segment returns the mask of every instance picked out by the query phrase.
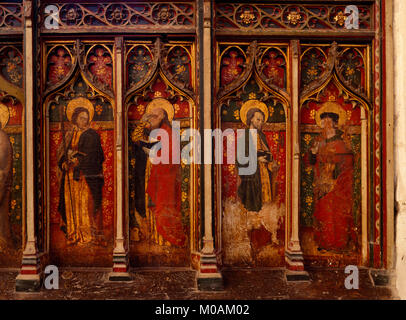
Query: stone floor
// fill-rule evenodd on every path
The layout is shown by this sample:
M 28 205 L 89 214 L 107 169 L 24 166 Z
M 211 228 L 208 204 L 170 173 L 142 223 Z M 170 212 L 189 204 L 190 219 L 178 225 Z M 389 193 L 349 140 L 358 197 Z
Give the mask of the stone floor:
M 249 300 L 324 299 L 344 300 L 351 299 L 376 300 L 376 299 L 389 300 L 396 299 L 396 294 L 389 287 L 375 287 L 372 282 L 367 270 L 360 270 L 359 290 L 347 290 L 344 286 L 344 280 L 347 275 L 341 270 L 309 270 L 311 281 L 303 283 L 286 283 L 283 270 L 223 270 L 225 290 L 220 292 L 200 292 L 196 290 L 195 272 L 190 270 L 139 270 L 132 273 L 133 281 L 119 283 L 107 281 L 107 273 L 100 270 L 91 272 L 84 270 L 60 270 L 59 290 L 47 290 L 43 289 L 37 293 L 15 293 L 15 279 L 17 271 L 0 271 L 0 300 L 28 300 L 32 299 L 49 300 L 115 299 L 124 300 L 138 299 L 147 300 L 179 300 L 202 300 L 211 299 L 232 300 L 236 299 Z

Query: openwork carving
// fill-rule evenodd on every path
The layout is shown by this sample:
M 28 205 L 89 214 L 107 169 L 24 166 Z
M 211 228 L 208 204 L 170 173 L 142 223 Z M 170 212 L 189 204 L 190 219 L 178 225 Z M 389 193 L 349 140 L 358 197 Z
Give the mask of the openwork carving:
M 127 44 L 126 63 L 128 67 L 126 70 L 126 86 L 127 90 L 126 95 L 127 97 L 144 86 L 151 81 L 157 71 L 161 71 L 169 82 L 192 98 L 195 96 L 193 81 L 192 54 L 192 48 L 190 45 L 170 44 L 163 44 L 158 37 L 154 44 Z
M 129 46 L 127 50 L 126 56 L 126 60 L 128 68 L 126 68 L 126 75 L 127 95 L 128 95 L 137 90 L 143 86 L 151 80 L 157 67 L 159 58 L 160 40 L 159 42 L 159 38 L 154 44 L 150 46 L 142 44 L 137 44 Z
M 51 121 L 57 122 L 60 121 L 68 121 L 66 110 L 66 107 L 71 100 L 80 97 L 88 99 L 94 104 L 95 108 L 92 121 L 98 121 L 105 116 L 105 113 L 111 113 L 111 104 L 105 97 L 89 85 L 85 81 L 80 73 L 76 72 L 74 77 L 65 88 L 52 95 L 52 98 L 48 102 L 49 110 L 51 114 Z
M 4 28 L 11 29 L 15 28 L 18 29 L 22 29 L 23 23 L 23 17 L 22 15 L 23 11 L 22 4 L 14 3 L 4 3 L 0 4 L 0 28 Z
M 261 79 L 267 86 L 278 92 L 286 97 L 288 97 L 286 93 L 287 89 L 287 80 L 288 76 L 287 71 L 287 48 L 270 47 L 260 46 L 257 51 L 256 56 L 255 64 L 257 72 Z
M 179 108 L 179 104 L 187 101 L 186 97 L 182 94 L 175 90 L 171 88 L 168 84 L 160 75 L 156 74 L 154 78 L 144 89 L 139 91 L 131 97 L 128 101 L 130 107 L 129 114 L 130 118 L 140 118 L 145 112 L 147 104 L 154 99 L 159 98 L 167 99 L 174 107 L 174 117 L 179 118 L 188 117 L 190 109 Z
M 116 2 L 114 3 L 91 3 L 71 4 L 67 3 L 63 4 L 53 3 L 59 10 L 60 14 L 59 30 L 72 29 L 72 27 L 83 28 L 89 27 L 99 29 L 103 29 L 106 27 L 126 27 L 147 28 L 156 26 L 187 27 L 193 27 L 195 23 L 194 5 L 187 3 L 152 3 L 144 2 L 132 3 Z M 44 13 L 43 22 L 49 14 Z
M 59 89 L 72 79 L 78 68 L 82 71 L 82 76 L 96 88 L 110 97 L 114 97 L 113 88 L 113 60 L 112 55 L 113 43 L 103 44 L 83 43 L 78 40 L 75 42 L 71 41 L 63 44 L 55 44 L 49 43 L 45 45 L 45 57 L 47 65 L 43 80 L 45 91 L 45 96 Z
M 73 44 L 67 44 L 63 45 L 59 45 L 55 46 L 48 51 L 47 56 L 47 62 L 46 85 L 46 92 L 52 91 L 57 88 L 65 82 L 71 76 L 74 71 L 77 64 L 77 59 L 75 54 L 75 49 Z
M 335 73 L 340 81 L 346 88 L 366 101 L 371 101 L 366 91 L 367 75 L 365 64 L 366 49 L 361 48 L 338 46 L 335 41 L 330 48 L 311 47 L 305 51 L 301 58 L 301 100 L 306 97 L 320 87 Z
M 261 4 L 255 5 L 246 3 L 242 4 L 218 4 L 216 8 L 216 29 L 256 29 L 260 30 L 267 29 L 290 29 L 313 30 L 343 30 L 345 27 L 345 20 L 347 16 L 345 13 L 345 6 L 341 5 L 319 5 L 303 4 L 305 5 L 293 4 L 278 5 L 270 4 Z M 364 30 L 373 30 L 373 11 L 372 6 L 364 5 L 358 6 L 359 12 L 359 29 Z
M 358 49 L 354 48 L 349 48 L 351 49 L 342 50 L 339 55 L 335 61 L 339 79 L 355 92 L 363 97 L 368 100 L 367 96 L 366 87 L 366 76 L 365 63 L 363 55 Z
M 335 61 L 337 56 L 337 43 L 334 41 L 328 51 L 328 56 L 326 62 L 322 64 L 319 68 L 324 71 L 318 77 L 306 84 L 301 92 L 301 98 L 306 97 L 310 93 L 320 87 L 326 81 L 333 71 L 335 65 Z M 308 71 L 309 69 L 303 69 L 303 67 L 301 71 L 302 73 L 302 79 L 307 77 Z M 309 63 L 310 70 L 313 67 Z M 307 65 L 304 62 L 303 65 Z
M 220 99 L 235 90 L 246 82 L 254 70 L 264 84 L 288 100 L 290 99 L 288 93 L 288 75 L 287 66 L 288 46 L 258 45 L 255 40 L 248 46 L 238 45 L 221 48 L 218 80 L 219 88 L 217 98 Z
M 113 89 L 113 68 L 112 49 L 112 45 L 94 45 L 77 42 L 79 62 L 80 68 L 85 76 L 95 87 L 112 97 L 114 96 Z
M 23 81 L 23 57 L 21 51 L 17 48 L 13 46 L 5 46 L 0 49 L 0 70 L 1 76 L 14 86 L 22 87 Z
M 191 97 L 194 97 L 194 93 L 192 83 L 192 61 L 191 54 L 186 47 L 180 46 L 170 46 L 166 45 L 168 46 L 163 46 L 160 52 L 160 63 L 163 71 L 165 75 L 169 80 L 172 83 L 177 87 L 186 93 Z
M 244 59 L 240 56 L 238 54 L 237 48 L 231 48 L 227 51 L 228 55 L 224 56 L 221 61 L 222 67 L 220 70 L 220 87 L 217 96 L 218 99 L 226 95 L 240 86 L 247 80 L 253 68 L 254 64 L 257 47 L 257 42 L 255 41 L 250 44 L 246 50 L 246 55 Z

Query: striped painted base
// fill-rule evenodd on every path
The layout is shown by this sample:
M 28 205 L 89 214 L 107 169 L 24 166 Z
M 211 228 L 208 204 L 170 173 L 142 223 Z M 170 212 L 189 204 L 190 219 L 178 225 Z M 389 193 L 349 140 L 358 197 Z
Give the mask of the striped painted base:
M 201 255 L 200 260 L 200 264 L 199 271 L 197 275 L 197 284 L 198 290 L 203 291 L 219 291 L 224 290 L 223 279 L 221 274 L 218 269 L 217 262 L 217 258 L 215 254 L 210 255 Z
M 109 280 L 112 281 L 129 281 L 131 280 L 131 276 L 129 273 L 129 267 L 128 258 L 127 254 L 123 253 L 124 254 L 114 254 L 113 257 L 113 269 L 112 271 L 109 275 Z
M 21 292 L 34 292 L 39 291 L 42 285 L 42 273 L 39 259 L 37 255 L 33 254 L 34 255 L 24 255 L 22 260 L 22 264 L 21 268 L 20 273 L 16 278 L 16 291 Z

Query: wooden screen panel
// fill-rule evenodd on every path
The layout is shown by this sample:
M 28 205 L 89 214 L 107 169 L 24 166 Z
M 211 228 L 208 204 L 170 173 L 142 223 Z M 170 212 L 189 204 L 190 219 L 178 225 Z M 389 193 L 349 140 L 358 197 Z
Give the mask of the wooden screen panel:
M 0 162 L 0 266 L 11 267 L 15 267 L 20 264 L 22 252 L 24 211 L 23 210 L 24 175 L 23 168 L 24 161 L 23 120 L 23 106 L 24 98 L 22 89 L 23 75 L 23 61 L 21 44 L 16 43 L 0 44 Z
M 302 104 L 300 112 L 300 161 L 300 238 L 306 264 L 334 267 L 342 267 L 350 264 L 361 265 L 365 263 L 367 248 L 366 242 L 368 213 L 366 204 L 368 179 L 367 126 L 369 111 L 368 102 L 369 90 L 367 85 L 369 76 L 368 63 L 368 47 L 366 46 L 313 47 L 309 46 L 303 48 L 301 63 L 302 92 L 307 90 L 307 96 L 302 96 Z M 324 65 L 325 69 L 317 76 L 321 61 L 326 59 L 328 54 L 330 62 Z M 308 86 L 313 86 L 312 92 L 308 91 Z
M 176 266 L 191 266 L 191 250 L 197 246 L 196 240 L 197 232 L 196 228 L 197 186 L 195 176 L 195 163 L 187 164 L 181 157 L 181 151 L 188 142 L 180 142 L 180 136 L 188 130 L 196 127 L 196 109 L 192 96 L 195 80 L 195 67 L 194 48 L 193 43 L 162 44 L 156 41 L 154 44 L 129 42 L 127 46 L 126 62 L 128 66 L 126 75 L 127 89 L 126 107 L 127 111 L 127 130 L 128 204 L 130 252 L 130 263 L 134 266 Z M 151 129 L 162 129 L 167 135 L 169 145 L 162 146 L 169 151 L 169 163 L 153 164 L 148 153 L 153 144 L 147 142 Z M 181 150 L 173 151 L 173 145 L 179 142 Z M 152 124 L 151 116 L 158 116 L 159 122 Z M 159 66 L 156 62 L 159 58 L 164 64 Z M 173 161 L 176 157 L 180 161 Z
M 113 103 L 111 98 L 113 74 L 112 44 L 83 43 L 84 55 L 80 56 L 78 47 L 69 43 L 63 44 L 48 44 L 49 49 L 44 68 L 48 87 L 55 91 L 44 98 L 44 109 L 49 115 L 44 145 L 48 145 L 46 157 L 48 166 L 45 174 L 48 190 L 49 244 L 50 261 L 59 266 L 110 266 L 112 262 L 112 252 L 114 243 L 115 197 L 114 192 L 115 188 L 114 173 L 115 164 L 114 117 Z M 80 68 L 77 61 L 81 61 Z
M 223 163 L 219 172 L 221 179 L 221 200 L 221 224 L 217 221 L 221 229 L 222 262 L 228 266 L 273 267 L 284 266 L 285 256 L 286 182 L 287 148 L 286 121 L 288 109 L 287 96 L 289 85 L 288 46 L 273 44 L 251 44 L 221 43 L 218 47 L 217 83 L 219 90 L 218 114 L 220 121 L 220 127 L 223 132 L 232 130 L 235 148 L 242 136 L 248 137 L 248 129 L 258 129 L 257 144 L 258 159 L 255 173 L 246 176 L 240 174 L 241 165 L 237 162 L 228 164 L 227 155 L 228 142 L 224 139 Z M 262 124 L 253 124 L 256 117 L 262 118 Z

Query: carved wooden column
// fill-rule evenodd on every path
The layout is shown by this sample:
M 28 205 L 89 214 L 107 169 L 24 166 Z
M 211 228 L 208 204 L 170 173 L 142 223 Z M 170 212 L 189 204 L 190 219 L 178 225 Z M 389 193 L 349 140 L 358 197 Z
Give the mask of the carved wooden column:
M 292 281 L 309 280 L 309 276 L 304 270 L 303 259 L 303 255 L 300 244 L 299 237 L 299 218 L 300 210 L 299 206 L 300 194 L 300 143 L 299 98 L 299 40 L 291 40 L 292 58 L 292 107 L 291 128 L 292 146 L 291 151 L 292 170 L 291 189 L 292 207 L 290 223 L 287 248 L 285 254 L 285 258 L 287 265 L 287 271 L 286 276 L 288 281 Z
M 203 248 L 201 252 L 200 265 L 197 280 L 199 290 L 221 290 L 223 287 L 222 277 L 217 266 L 217 257 L 214 248 L 214 243 L 212 227 L 213 223 L 212 198 L 212 164 L 203 164 L 204 172 L 204 227 Z M 204 119 L 204 129 L 211 129 L 212 105 L 212 59 L 211 18 L 211 1 L 206 0 L 199 2 L 199 14 L 203 14 L 203 26 L 201 26 L 201 15 L 200 17 L 199 36 L 203 38 L 202 48 L 200 48 L 201 59 L 203 59 L 203 70 L 200 70 L 200 77 L 203 77 L 203 83 L 200 94 L 203 95 L 203 111 L 201 115 Z
M 124 159 L 123 118 L 123 38 L 119 37 L 115 39 L 115 82 L 116 86 L 115 95 L 115 117 L 116 139 L 116 198 L 116 230 L 115 247 L 113 253 L 113 270 L 109 275 L 109 281 L 126 281 L 131 279 L 130 275 L 128 272 L 129 267 L 128 260 L 128 254 L 125 242 L 124 231 L 124 216 L 125 212 L 124 201 L 124 168 L 123 163 Z
M 362 219 L 361 223 L 362 233 L 362 263 L 367 266 L 368 252 L 368 236 L 367 223 L 368 201 L 368 174 L 367 167 L 368 169 L 367 145 L 368 141 L 367 137 L 368 133 L 368 121 L 366 111 L 361 106 L 361 156 L 362 154 L 361 163 L 361 195 Z
M 24 195 L 26 199 L 25 203 L 26 221 L 26 241 L 25 248 L 23 252 L 22 264 L 20 272 L 16 279 L 16 291 L 36 291 L 40 289 L 41 285 L 41 271 L 36 242 L 35 227 L 35 169 L 34 136 L 34 70 L 35 72 L 34 62 L 35 52 L 33 44 L 33 25 L 32 0 L 24 0 L 24 79 L 25 101 L 24 112 L 25 130 L 24 134 L 25 144 L 25 161 L 26 178 L 25 185 L 26 194 Z

